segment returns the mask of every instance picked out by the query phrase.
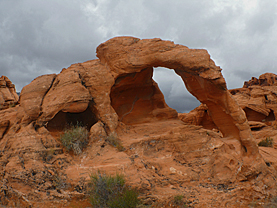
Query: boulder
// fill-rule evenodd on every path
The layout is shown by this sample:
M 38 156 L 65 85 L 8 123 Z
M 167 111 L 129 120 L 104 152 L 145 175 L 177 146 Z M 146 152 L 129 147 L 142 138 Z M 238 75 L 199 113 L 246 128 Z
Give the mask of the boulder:
M 20 104 L 24 109 L 24 110 L 30 119 L 30 120 L 34 120 L 38 118 L 41 112 L 41 108 L 42 102 L 46 93 L 47 93 L 52 85 L 54 80 L 56 76 L 55 74 L 50 74 L 52 75 L 43 75 L 33 80 L 30 84 L 25 86 L 22 90 L 20 96 L 20 101 L 19 99 Z
M 105 131 L 103 123 L 100 121 L 97 122 L 97 123 L 93 125 L 90 129 L 90 138 L 93 142 L 94 141 L 98 139 L 105 139 L 105 138 L 107 135 L 106 131 Z

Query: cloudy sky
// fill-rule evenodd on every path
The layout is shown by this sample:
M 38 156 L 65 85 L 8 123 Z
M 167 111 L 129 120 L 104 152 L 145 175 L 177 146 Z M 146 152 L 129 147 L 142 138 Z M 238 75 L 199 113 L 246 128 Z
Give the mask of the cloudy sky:
M 82 62 L 96 58 L 95 54 L 96 48 L 99 44 L 115 36 L 134 36 L 140 38 L 152 38 L 157 37 L 193 48 L 202 48 L 207 49 L 213 59 L 222 69 L 229 89 L 241 87 L 243 82 L 266 72 L 277 73 L 277 0 L 271 0 L 127 0 L 0 0 L 0 75 L 8 76 L 16 86 L 18 92 L 36 77 L 45 74 L 56 73 L 76 62 Z M 180 112 L 190 110 L 198 105 L 198 101 L 187 92 L 180 78 L 168 69 L 156 68 L 154 78 L 158 83 L 165 96 L 167 103 Z

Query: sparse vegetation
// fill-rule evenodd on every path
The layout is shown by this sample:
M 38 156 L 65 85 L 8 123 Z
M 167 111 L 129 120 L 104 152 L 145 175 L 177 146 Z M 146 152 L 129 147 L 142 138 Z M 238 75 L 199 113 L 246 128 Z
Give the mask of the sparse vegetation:
M 174 205 L 174 207 L 183 207 L 181 208 L 185 207 L 188 207 L 185 201 L 183 201 L 184 196 L 182 195 L 177 195 L 175 196 L 174 197 L 174 198 L 171 204 L 172 205 Z
M 47 150 L 42 152 L 41 154 L 42 158 L 45 162 L 49 162 L 54 156 L 55 152 L 54 148 L 49 148 L 51 149 L 47 149 Z
M 106 137 L 105 141 L 111 145 L 117 148 L 119 152 L 120 151 L 124 151 L 125 149 L 122 145 L 121 141 L 119 140 L 116 133 L 111 133 L 110 135 Z
M 273 147 L 273 139 L 269 137 L 267 137 L 267 138 L 263 140 L 258 143 L 258 146 L 269 147 Z
M 68 151 L 73 151 L 76 155 L 80 154 L 87 145 L 88 143 L 89 133 L 87 129 L 79 124 L 75 125 L 73 125 L 69 128 L 64 131 L 64 134 L 61 135 L 60 139 L 62 143 L 62 144 L 66 149 Z
M 91 174 L 90 178 L 91 178 L 89 185 L 90 191 L 89 190 L 90 197 L 90 201 L 93 207 L 114 208 L 132 208 L 137 206 L 139 202 L 138 196 L 138 192 L 134 189 L 132 189 L 125 185 L 125 181 L 124 176 L 120 174 L 116 174 L 115 176 L 110 176 L 99 172 L 96 174 Z
M 176 204 L 180 204 L 184 202 L 182 202 L 183 196 L 184 195 L 177 195 L 175 196 L 174 197 L 174 203 Z

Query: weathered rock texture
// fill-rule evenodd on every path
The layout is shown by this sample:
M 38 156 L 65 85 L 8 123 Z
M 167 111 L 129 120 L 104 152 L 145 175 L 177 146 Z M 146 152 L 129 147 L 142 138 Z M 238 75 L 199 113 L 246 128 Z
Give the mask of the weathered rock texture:
M 180 45 L 176 45 L 172 42 L 158 39 L 144 40 L 140 40 L 136 38 L 122 37 L 110 40 L 100 45 L 97 49 L 97 54 L 102 64 L 109 68 L 113 75 L 118 80 L 122 74 L 129 74 L 140 73 L 150 67 L 166 67 L 174 70 L 183 80 L 189 92 L 195 96 L 200 101 L 206 104 L 216 125 L 225 137 L 236 139 L 240 141 L 249 154 L 257 155 L 258 149 L 254 141 L 245 117 L 242 110 L 232 98 L 231 94 L 227 90 L 225 81 L 221 73 L 221 69 L 214 64 L 206 50 L 192 49 Z
M 40 76 L 23 88 L 20 96 L 19 103 L 16 107 L 0 111 L 0 192 L 1 204 L 14 206 L 16 202 L 23 206 L 47 207 L 63 203 L 69 206 L 70 201 L 86 197 L 86 183 L 91 171 L 103 170 L 109 173 L 123 172 L 132 186 L 137 186 L 143 199 L 149 203 L 156 201 L 160 202 L 177 194 L 185 194 L 189 203 L 196 207 L 220 207 L 223 203 L 227 206 L 236 206 L 241 203 L 245 205 L 250 201 L 258 198 L 265 201 L 275 189 L 276 185 L 274 178 L 276 173 L 274 162 L 268 160 L 271 165 L 267 166 L 259 152 L 256 141 L 252 135 L 245 113 L 228 90 L 220 68 L 215 65 L 206 50 L 193 49 L 158 39 L 141 39 L 130 37 L 117 37 L 99 45 L 97 49 L 98 59 L 72 65 L 58 74 Z M 180 120 L 176 111 L 168 107 L 158 86 L 152 79 L 153 67 L 159 66 L 173 69 L 183 80 L 188 90 L 208 108 L 202 107 L 203 117 L 195 121 L 192 116 L 190 121 L 221 130 L 220 132 L 208 130 L 198 126 L 188 125 Z M 90 130 L 90 143 L 83 153 L 77 156 L 65 152 L 59 141 L 59 136 L 67 125 L 81 123 Z M 121 152 L 108 144 L 107 135 L 118 137 L 125 149 Z
M 0 110 L 15 106 L 17 104 L 19 97 L 16 92 L 15 87 L 15 86 L 6 76 L 2 76 L 1 78 L 0 76 Z
M 243 88 L 239 89 L 229 90 L 233 96 L 238 102 L 241 107 L 244 111 L 249 121 L 255 121 L 262 122 L 268 125 L 271 125 L 277 127 L 276 123 L 277 111 L 277 75 L 270 73 L 265 73 L 258 78 L 260 79 L 253 78 L 249 82 L 245 82 Z
M 256 85 L 264 87 L 262 86 L 277 86 L 277 75 L 272 73 L 266 73 L 261 75 L 260 75 L 258 79 L 254 77 L 253 76 L 251 80 L 245 82 L 243 88 L 248 88 L 248 87 Z
M 261 126 L 267 125 L 277 127 L 276 119 L 277 115 L 277 75 L 270 73 L 266 73 L 261 75 L 258 79 L 254 77 L 250 80 L 244 83 L 243 88 L 229 90 L 233 97 L 244 111 L 249 122 L 251 128 L 258 128 L 257 126 Z M 189 113 L 179 114 L 179 118 L 185 122 L 195 125 L 200 125 L 205 128 L 210 129 L 217 128 L 211 117 L 208 107 L 205 105 L 201 105 Z M 260 124 L 258 125 L 258 121 Z

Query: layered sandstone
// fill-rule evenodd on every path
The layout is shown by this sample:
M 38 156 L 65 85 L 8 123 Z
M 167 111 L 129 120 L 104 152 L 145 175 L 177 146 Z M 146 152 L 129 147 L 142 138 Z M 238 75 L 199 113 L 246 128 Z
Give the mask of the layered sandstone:
M 184 194 L 193 206 L 198 207 L 209 204 L 213 207 L 219 206 L 222 202 L 235 206 L 241 202 L 245 204 L 256 197 L 265 200 L 275 190 L 276 184 L 274 180 L 275 165 L 268 166 L 262 158 L 243 109 L 237 103 L 232 92 L 228 91 L 220 69 L 211 59 L 206 50 L 192 49 L 159 39 L 141 39 L 130 37 L 117 37 L 99 45 L 97 49 L 97 59 L 72 65 L 58 74 L 42 75 L 23 88 L 17 107 L 0 111 L 0 171 L 1 199 L 4 204 L 12 206 L 13 201 L 17 200 L 25 206 L 46 207 L 53 202 L 69 204 L 72 200 L 86 197 L 86 185 L 90 172 L 103 170 L 109 173 L 123 172 L 132 186 L 137 186 L 146 202 L 161 201 L 177 194 Z M 192 124 L 209 125 L 209 129 L 219 129 L 220 131 L 211 131 L 195 125 L 187 125 L 179 119 L 176 111 L 168 107 L 158 86 L 152 78 L 153 68 L 159 66 L 173 69 L 183 80 L 188 90 L 205 105 L 200 108 L 202 119 L 189 118 Z M 90 132 L 90 143 L 81 155 L 75 156 L 66 152 L 59 141 L 59 136 L 67 125 L 78 123 L 85 125 Z M 126 150 L 120 151 L 109 145 L 106 139 L 108 135 L 116 135 Z M 42 205 L 41 199 L 48 203 Z
M 261 75 L 260 74 L 259 78 L 252 77 L 251 80 L 247 81 L 246 80 L 243 86 L 243 88 L 248 88 L 248 87 L 256 85 L 264 87 L 262 86 L 277 86 L 277 75 L 272 73 L 266 73 Z
M 240 88 L 229 90 L 233 97 L 244 111 L 251 128 L 257 128 L 257 123 L 260 122 L 259 126 L 263 126 L 268 125 L 268 126 L 277 127 L 276 119 L 277 115 L 277 95 L 277 75 L 270 73 L 266 73 L 261 75 L 258 79 L 254 77 L 250 80 L 245 82 L 243 88 Z M 179 114 L 179 118 L 185 122 L 195 125 L 200 125 L 205 128 L 210 129 L 217 128 L 210 114 L 209 110 L 207 106 L 203 104 L 193 110 L 189 113 Z
M 2 76 L 1 78 L 0 76 L 0 110 L 15 106 L 17 104 L 19 97 L 16 92 L 15 87 L 15 86 L 6 76 Z

